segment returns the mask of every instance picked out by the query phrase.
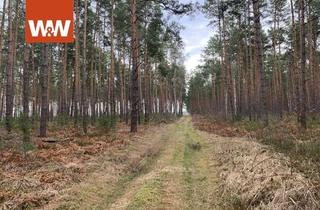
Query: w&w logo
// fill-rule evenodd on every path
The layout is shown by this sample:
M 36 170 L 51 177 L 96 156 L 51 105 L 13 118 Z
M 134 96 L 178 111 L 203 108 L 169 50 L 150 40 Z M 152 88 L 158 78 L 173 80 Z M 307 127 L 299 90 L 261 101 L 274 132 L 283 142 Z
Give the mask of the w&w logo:
M 69 43 L 74 41 L 73 28 L 73 0 L 52 0 L 48 1 L 40 0 L 26 0 L 26 15 L 25 38 L 27 43 Z
M 28 21 L 28 22 L 32 37 L 39 37 L 40 31 L 42 37 L 55 37 L 59 36 L 63 37 L 67 37 L 68 35 L 71 22 L 71 20 L 68 20 L 63 23 L 63 21 L 58 19 L 54 25 L 54 21 L 50 20 L 46 21 L 46 23 L 43 22 L 45 21 L 39 20 L 37 21 L 35 25 L 35 21 L 31 20 Z

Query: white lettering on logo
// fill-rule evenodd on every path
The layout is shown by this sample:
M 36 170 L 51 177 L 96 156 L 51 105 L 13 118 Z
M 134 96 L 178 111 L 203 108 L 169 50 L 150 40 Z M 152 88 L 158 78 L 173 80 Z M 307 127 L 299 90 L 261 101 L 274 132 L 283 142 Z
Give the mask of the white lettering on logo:
M 50 37 L 52 36 L 57 37 L 59 32 L 62 38 L 63 37 L 67 37 L 71 23 L 71 21 L 70 20 L 66 20 L 64 25 L 61 20 L 57 20 L 55 26 L 52 20 L 48 20 L 44 25 L 44 22 L 42 20 L 38 20 L 36 24 L 35 24 L 33 20 L 29 20 L 28 22 L 32 37 L 38 37 L 40 32 L 41 32 L 42 37 Z

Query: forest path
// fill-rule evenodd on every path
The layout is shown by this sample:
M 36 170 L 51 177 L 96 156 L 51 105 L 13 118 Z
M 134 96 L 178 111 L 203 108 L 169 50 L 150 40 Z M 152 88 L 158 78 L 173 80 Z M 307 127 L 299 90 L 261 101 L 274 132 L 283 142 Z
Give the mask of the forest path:
M 190 117 L 183 117 L 177 122 L 166 125 L 160 125 L 148 128 L 145 133 L 131 136 L 124 147 L 118 150 L 114 149 L 108 153 L 102 155 L 102 159 L 95 163 L 98 169 L 88 173 L 87 179 L 67 189 L 57 198 L 42 209 L 101 209 L 120 210 L 125 209 L 129 210 L 170 209 L 176 210 L 185 209 L 195 209 L 199 210 L 210 209 L 319 209 L 317 195 L 312 184 L 308 178 L 298 171 L 294 171 L 290 164 L 289 158 L 272 150 L 268 147 L 248 138 L 228 137 L 222 137 L 214 134 L 201 131 L 195 128 Z
M 126 186 L 125 192 L 113 203 L 107 208 L 112 209 L 202 209 L 215 209 L 217 200 L 215 193 L 218 185 L 217 172 L 214 167 L 214 161 L 212 157 L 213 151 L 213 145 L 200 136 L 198 132 L 193 128 L 190 117 L 184 117 L 171 128 L 167 132 L 168 140 L 161 153 L 148 172 L 138 177 Z
M 86 180 L 61 193 L 60 197 L 43 209 L 47 209 L 151 209 L 217 209 L 219 200 L 217 194 L 219 184 L 214 155 L 214 145 L 207 140 L 207 136 L 203 137 L 202 132 L 195 129 L 192 124 L 191 117 L 184 117 L 177 122 L 164 126 L 160 126 L 156 128 L 151 128 L 144 137 L 132 142 L 125 151 L 115 151 L 111 154 L 108 154 L 100 163 L 100 170 L 88 175 Z M 127 172 L 123 173 L 125 167 Z

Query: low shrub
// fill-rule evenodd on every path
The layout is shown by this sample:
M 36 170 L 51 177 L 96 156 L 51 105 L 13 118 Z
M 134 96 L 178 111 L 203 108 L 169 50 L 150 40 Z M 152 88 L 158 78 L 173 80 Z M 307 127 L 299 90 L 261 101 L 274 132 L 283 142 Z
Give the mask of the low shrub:
M 98 118 L 96 124 L 97 128 L 102 131 L 107 132 L 111 131 L 111 130 L 115 129 L 117 122 L 117 118 L 113 116 L 102 116 Z
M 168 114 L 164 113 L 166 114 L 152 114 L 150 118 L 150 121 L 154 123 L 170 123 L 174 121 L 178 118 L 176 115 L 167 113 Z

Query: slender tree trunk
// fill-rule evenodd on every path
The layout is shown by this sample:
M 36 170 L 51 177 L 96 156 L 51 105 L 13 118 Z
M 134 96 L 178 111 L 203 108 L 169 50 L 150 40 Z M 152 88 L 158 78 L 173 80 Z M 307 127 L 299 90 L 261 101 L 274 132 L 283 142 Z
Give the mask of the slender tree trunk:
M 83 44 L 83 55 L 82 74 L 83 78 L 82 85 L 82 106 L 83 104 L 82 116 L 83 130 L 86 135 L 87 131 L 87 126 L 88 122 L 87 121 L 88 111 L 88 107 L 87 88 L 87 18 L 88 2 L 89 1 L 85 0 L 84 4 L 85 4 L 84 18 Z
M 2 17 L 1 19 L 0 34 L 0 67 L 2 67 L 2 60 L 3 46 L 3 42 L 4 28 L 5 24 L 6 8 L 6 4 L 7 0 L 4 0 L 3 3 Z
M 34 45 L 32 45 L 31 48 L 31 56 L 32 74 L 32 120 L 35 120 L 37 112 L 37 91 L 38 79 L 36 70 L 35 65 L 35 58 Z
M 109 83 L 110 99 L 109 97 L 110 103 L 110 107 L 111 117 L 114 118 L 116 114 L 115 106 L 116 108 L 115 101 L 115 86 L 114 82 L 115 68 L 115 62 L 114 43 L 114 13 L 115 1 L 113 0 L 111 0 L 112 4 L 111 13 L 111 36 L 110 34 L 111 49 L 110 56 L 111 64 L 109 76 Z
M 24 57 L 23 74 L 23 113 L 25 118 L 28 118 L 29 114 L 29 85 L 30 75 L 29 66 L 30 54 L 29 47 L 30 46 L 26 45 L 24 51 Z
M 5 92 L 5 88 L 2 88 L 1 93 L 0 91 L 1 97 L 1 101 L 0 114 L 0 118 L 2 121 L 3 113 L 4 106 Z
M 211 92 L 212 102 L 212 108 L 213 108 L 212 112 L 215 113 L 217 110 L 217 103 L 218 105 L 216 98 L 216 87 L 217 89 L 216 82 L 216 77 L 215 70 L 212 66 L 211 75 L 211 80 L 212 88 Z
M 301 87 L 300 78 L 300 73 L 297 62 L 298 62 L 299 58 L 298 54 L 297 39 L 297 33 L 295 20 L 294 11 L 294 7 L 293 0 L 290 0 L 291 9 L 291 13 L 292 31 L 292 40 L 293 60 L 293 79 L 295 82 L 294 86 L 295 88 L 295 100 L 297 117 L 297 121 L 300 122 L 301 105 L 300 100 L 301 90 L 300 85 Z
M 123 80 L 122 81 L 122 91 L 123 107 L 123 120 L 126 121 L 127 121 L 128 110 L 127 97 L 128 99 L 127 94 L 128 96 L 127 92 L 126 77 L 126 64 L 125 59 L 126 61 L 125 56 L 125 47 L 124 45 L 123 59 L 122 76 Z
M 132 108 L 130 100 L 131 100 L 132 94 L 131 90 L 132 84 L 132 66 L 133 68 L 132 63 L 133 59 L 132 58 L 133 55 L 132 50 L 129 54 L 129 57 L 128 64 L 129 62 L 128 69 L 129 67 L 128 72 L 129 72 L 128 75 L 128 82 L 129 80 L 128 88 L 126 96 L 126 110 L 127 108 L 126 117 L 126 124 L 129 124 L 129 113 L 131 113 Z
M 63 53 L 62 60 L 63 58 L 62 65 L 61 82 L 61 102 L 60 113 L 65 116 L 67 116 L 67 66 L 68 48 L 68 44 L 64 44 L 64 49 L 62 53 Z
M 261 17 L 260 9 L 259 0 L 252 0 L 253 4 L 254 16 L 254 22 L 255 36 L 256 52 L 256 56 L 257 66 L 259 70 L 260 74 L 260 82 L 261 86 L 260 90 L 261 98 L 261 110 L 262 118 L 266 126 L 267 124 L 268 126 L 268 120 L 267 99 L 267 82 L 265 77 L 265 73 L 263 61 L 263 52 L 262 39 L 261 30 L 260 15 Z
M 147 44 L 145 44 L 145 56 L 144 60 L 145 70 L 144 74 L 145 92 L 145 122 L 149 122 L 150 121 L 151 107 L 151 95 L 150 74 L 150 67 L 148 55 Z
M 313 38 L 312 43 L 312 48 L 313 64 L 312 62 L 314 75 L 313 84 L 315 94 L 314 95 L 315 99 L 314 104 L 315 102 L 315 112 L 318 113 L 320 112 L 320 88 L 319 84 L 320 80 L 320 73 L 319 62 L 317 54 L 318 44 L 318 33 L 316 28 L 315 25 L 314 26 L 312 32 L 312 36 Z M 317 22 L 319 21 L 319 17 L 315 16 L 312 16 L 313 20 L 312 19 L 313 24 L 319 23 Z
M 10 133 L 12 129 L 12 125 L 11 120 L 12 122 L 13 106 L 13 82 L 14 74 L 13 76 L 14 62 L 14 50 L 15 46 L 14 45 L 14 37 L 12 19 L 12 0 L 9 0 L 8 5 L 8 38 L 9 36 L 8 45 L 8 56 L 6 72 L 6 80 L 7 78 L 6 85 L 6 127 L 8 132 Z
M 48 48 L 49 48 L 48 44 L 44 44 L 44 46 L 42 46 L 42 69 L 41 67 L 42 72 L 41 77 L 42 75 L 41 82 L 41 93 L 42 97 L 41 102 L 41 109 L 40 128 L 40 137 L 46 137 L 47 135 L 47 130 L 48 110 L 48 50 L 49 52 Z
M 12 67 L 13 69 L 13 73 L 12 80 L 13 78 L 12 85 L 12 90 L 13 104 L 14 110 L 13 108 L 14 116 L 14 117 L 18 117 L 19 111 L 19 105 L 22 103 L 19 103 L 19 99 L 21 98 L 15 97 L 15 90 L 16 86 L 15 79 L 15 68 L 17 56 L 17 52 L 18 46 L 17 44 L 18 40 L 18 31 L 20 23 L 20 10 L 19 12 L 21 1 L 19 0 L 17 1 L 15 1 L 15 13 L 13 25 L 14 26 L 13 33 L 13 63 Z M 16 104 L 15 101 L 14 101 L 16 98 Z
M 305 2 L 304 0 L 300 0 L 300 49 L 301 63 L 300 61 L 301 77 L 302 90 L 301 97 L 301 104 L 300 123 L 302 128 L 305 129 L 307 128 L 307 118 L 306 114 L 307 110 L 307 103 L 306 98 L 307 94 L 306 81 L 306 57 L 305 40 L 306 36 L 305 27 Z
M 121 52 L 121 57 L 120 55 L 122 61 L 119 62 L 121 63 L 120 66 L 119 72 L 120 74 L 120 115 L 121 121 L 124 121 L 125 119 L 125 85 L 125 49 L 124 51 L 125 45 L 123 44 Z
M 225 33 L 223 23 L 224 15 L 223 12 L 221 16 L 219 16 L 219 35 L 220 43 L 223 43 L 223 45 L 221 48 L 220 56 L 221 74 L 221 95 L 223 100 L 221 102 L 223 103 L 219 106 L 222 108 L 223 112 L 223 116 L 225 120 L 227 119 L 228 115 L 228 106 L 227 95 L 228 93 L 226 89 L 227 85 L 226 78 L 226 74 L 225 55 L 225 48 L 224 43 L 226 42 L 223 42 L 225 35 Z M 222 21 L 222 25 L 221 23 Z
M 137 29 L 138 29 L 137 8 L 137 0 L 131 0 L 131 5 L 132 37 L 132 65 L 131 92 L 131 132 L 137 132 L 138 130 L 138 125 L 139 105 L 140 101 L 139 96 L 139 74 L 138 76 L 139 69 L 139 65 L 138 61 L 139 57 L 139 50 L 138 33 Z
M 90 105 L 91 114 L 90 112 L 91 122 L 92 126 L 93 125 L 95 121 L 96 117 L 96 109 L 95 111 L 96 103 L 96 97 L 95 90 L 96 84 L 95 80 L 96 76 L 96 59 L 95 43 L 92 49 L 91 60 L 91 64 L 89 78 L 88 77 L 90 84 Z M 95 34 L 94 36 L 94 41 L 95 39 Z
M 30 139 L 30 130 L 29 109 L 29 105 L 30 85 L 30 49 L 28 44 L 27 43 L 24 47 L 23 72 L 23 79 L 22 77 L 23 82 L 22 86 L 23 90 L 22 100 L 23 110 L 22 117 L 23 121 L 21 126 L 23 134 L 23 140 L 27 143 Z
M 4 27 L 5 26 L 6 8 L 6 0 L 4 0 L 3 3 L 2 16 L 1 20 L 0 35 L 0 70 L 2 66 L 3 43 Z M 3 105 L 2 101 L 4 101 L 4 94 L 1 93 L 5 90 L 4 85 L 4 79 L 6 78 L 2 77 L 0 81 L 1 82 L 0 86 L 1 92 L 0 90 L 1 97 L 1 101 L 0 116 L 0 120 L 2 120 L 3 110 Z M 1 73 L 2 73 L 2 71 L 1 69 Z
M 48 84 L 47 82 L 48 86 L 47 96 L 48 98 L 48 121 L 52 121 L 53 117 L 52 100 L 53 102 L 52 89 L 52 69 L 53 71 L 52 64 L 52 51 L 53 51 L 52 47 L 49 47 L 48 52 Z
M 80 89 L 80 47 L 79 40 L 80 42 L 79 23 L 80 16 L 79 7 L 79 0 L 75 0 L 76 19 L 75 28 L 75 37 L 76 35 L 75 42 L 75 59 L 74 78 L 74 100 L 73 102 L 74 120 L 76 126 L 78 124 L 79 106 L 81 92 Z
M 173 95 L 174 111 L 174 115 L 177 116 L 177 80 L 176 76 L 177 72 L 177 69 L 174 69 L 173 83 Z

